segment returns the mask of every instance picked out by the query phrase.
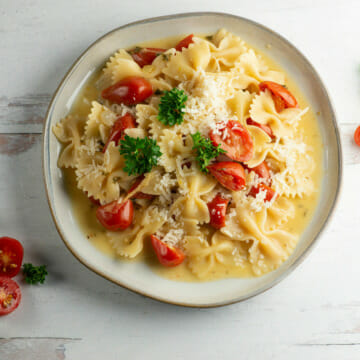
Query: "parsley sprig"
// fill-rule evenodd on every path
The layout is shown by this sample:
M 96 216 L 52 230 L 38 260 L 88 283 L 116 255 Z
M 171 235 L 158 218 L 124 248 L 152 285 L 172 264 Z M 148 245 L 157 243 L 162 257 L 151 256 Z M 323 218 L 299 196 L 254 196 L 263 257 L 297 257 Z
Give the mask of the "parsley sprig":
M 221 148 L 220 145 L 216 146 L 212 144 L 211 140 L 203 136 L 199 132 L 195 132 L 197 133 L 191 135 L 193 142 L 193 150 L 196 150 L 196 159 L 200 166 L 200 170 L 204 172 L 208 172 L 207 166 L 209 165 L 211 160 L 221 154 L 222 154 L 227 152 Z
M 124 156 L 125 160 L 125 164 L 124 171 L 128 173 L 128 175 L 140 175 L 151 171 L 152 167 L 157 165 L 158 159 L 162 154 L 159 147 L 154 139 L 151 139 L 147 137 L 143 138 L 135 138 L 125 135 L 124 139 L 120 141 L 120 153 Z
M 183 111 L 185 107 L 185 103 L 188 98 L 184 91 L 177 88 L 173 88 L 172 90 L 168 91 L 164 91 L 164 95 L 160 98 L 159 109 L 158 120 L 166 125 L 173 126 L 176 124 L 181 124 L 183 121 L 183 116 L 184 112 Z
M 48 275 L 48 273 L 45 265 L 37 266 L 32 265 L 31 263 L 28 263 L 23 265 L 23 272 L 25 276 L 25 281 L 30 284 L 35 284 L 39 283 L 43 284 L 45 280 L 46 275 Z

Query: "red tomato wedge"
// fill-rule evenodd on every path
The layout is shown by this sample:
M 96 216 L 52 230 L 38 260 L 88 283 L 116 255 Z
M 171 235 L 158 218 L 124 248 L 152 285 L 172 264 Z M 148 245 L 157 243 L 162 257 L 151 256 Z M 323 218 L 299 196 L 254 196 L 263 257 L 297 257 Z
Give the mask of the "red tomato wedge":
M 21 268 L 23 257 L 23 251 L 24 253 L 23 247 L 19 241 L 15 239 L 8 237 L 0 237 L 0 276 L 14 277 L 18 274 Z
M 355 131 L 354 134 L 354 140 L 357 145 L 360 146 L 360 126 L 358 126 Z
M 258 127 L 263 131 L 273 140 L 277 139 L 276 138 L 276 136 L 274 135 L 272 130 L 270 126 L 269 125 L 261 124 L 255 121 L 250 118 L 246 119 L 247 125 L 257 126 Z
M 268 180 L 271 178 L 270 171 L 270 170 L 266 162 L 264 160 L 262 163 L 255 167 L 251 168 L 249 168 L 250 171 L 254 171 L 259 177 L 265 179 L 263 180 Z
M 122 203 L 120 203 L 116 200 L 110 203 L 99 207 L 96 211 L 96 216 L 100 223 L 107 229 L 113 231 L 120 230 L 124 230 L 132 224 L 134 212 L 132 201 L 128 200 Z
M 156 254 L 159 261 L 162 265 L 169 267 L 173 267 L 179 265 L 183 262 L 185 258 L 185 254 L 178 248 L 169 245 L 159 239 L 155 235 L 151 235 L 151 242 Z
M 242 165 L 238 163 L 234 162 L 220 162 L 207 166 L 207 168 L 210 172 L 218 181 L 221 185 L 230 190 L 234 191 L 238 191 L 244 188 L 246 182 L 246 178 L 245 171 Z
M 267 89 L 271 92 L 275 105 L 277 111 L 280 112 L 285 108 L 293 108 L 298 107 L 298 104 L 296 98 L 283 86 L 277 83 L 270 81 L 264 81 L 259 84 L 260 91 L 264 91 Z
M 254 146 L 252 138 L 249 132 L 237 121 L 230 120 L 225 124 L 223 128 L 219 128 L 216 132 L 212 130 L 209 135 L 212 142 L 214 146 L 220 145 L 221 148 L 226 151 L 226 156 L 233 160 L 241 162 L 249 161 L 253 157 L 254 151 Z
M 180 51 L 184 48 L 188 48 L 191 43 L 193 43 L 193 34 L 189 35 L 180 41 L 175 47 L 175 49 L 178 51 Z
M 146 65 L 150 65 L 156 57 L 166 51 L 166 49 L 158 48 L 152 48 L 148 47 L 142 48 L 136 47 L 138 48 L 133 49 L 129 51 L 133 59 L 140 67 L 144 67 Z
M 261 191 L 266 191 L 266 195 L 264 201 L 271 201 L 276 194 L 274 190 L 268 186 L 264 184 L 261 183 L 257 186 L 255 186 L 250 189 L 249 195 L 255 197 Z
M 133 195 L 132 196 L 133 199 L 152 199 L 153 197 L 154 196 L 150 194 L 146 194 L 141 192 L 138 192 Z M 140 184 L 143 181 L 144 177 L 145 176 L 141 176 L 137 179 L 136 179 L 132 186 L 130 188 L 128 192 L 129 193 L 130 193 L 136 189 Z
M 0 278 L 0 316 L 8 314 L 12 312 L 19 306 L 21 299 L 21 291 L 17 283 L 11 279 L 2 275 Z
M 115 84 L 103 90 L 101 96 L 105 99 L 118 104 L 132 105 L 137 104 L 142 102 L 152 95 L 153 93 L 152 85 L 146 79 L 141 77 L 134 76 L 125 78 L 119 81 Z
M 225 226 L 225 220 L 227 208 L 229 201 L 229 200 L 224 198 L 219 194 L 217 194 L 212 201 L 207 204 L 209 210 L 210 218 L 210 224 L 213 228 L 219 229 Z
M 126 114 L 118 118 L 115 122 L 111 130 L 111 132 L 102 152 L 105 153 L 110 143 L 110 142 L 114 141 L 116 146 L 117 146 L 120 140 L 124 138 L 125 134 L 125 130 L 130 128 L 134 128 L 136 127 L 136 123 L 135 119 L 130 113 L 126 113 Z

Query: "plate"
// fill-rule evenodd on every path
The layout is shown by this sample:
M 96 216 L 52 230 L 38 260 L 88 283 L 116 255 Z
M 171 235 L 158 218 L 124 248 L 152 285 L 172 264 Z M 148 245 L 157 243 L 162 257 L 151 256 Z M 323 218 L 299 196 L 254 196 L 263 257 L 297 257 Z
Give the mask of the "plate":
M 83 264 L 101 276 L 121 286 L 145 296 L 165 302 L 184 306 L 201 307 L 215 307 L 240 301 L 261 293 L 277 283 L 297 267 L 314 246 L 330 217 L 338 197 L 342 173 L 341 148 L 334 110 L 326 90 L 318 74 L 306 58 L 291 44 L 283 37 L 271 30 L 253 21 L 233 15 L 220 13 L 186 13 L 154 18 L 127 24 L 108 33 L 93 43 L 76 61 L 71 67 L 60 84 L 53 97 L 46 116 L 43 134 L 43 164 L 45 187 L 52 216 L 58 231 L 65 244 L 74 256 Z M 120 48 L 126 48 L 137 43 L 164 37 L 189 33 L 190 29 L 192 33 L 212 33 L 223 27 L 244 39 L 248 43 L 274 59 L 296 82 L 314 110 L 320 114 L 318 118 L 324 146 L 323 162 L 326 173 L 322 183 L 320 199 L 312 221 L 302 235 L 294 252 L 286 262 L 276 270 L 262 277 L 243 279 L 225 279 L 209 282 L 181 282 L 164 279 L 152 272 L 144 263 L 116 261 L 98 251 L 88 240 L 79 227 L 73 213 L 69 196 L 65 190 L 62 172 L 57 166 L 57 160 L 61 147 L 51 130 L 54 124 L 67 114 L 81 88 L 87 80 L 104 62 L 107 58 Z

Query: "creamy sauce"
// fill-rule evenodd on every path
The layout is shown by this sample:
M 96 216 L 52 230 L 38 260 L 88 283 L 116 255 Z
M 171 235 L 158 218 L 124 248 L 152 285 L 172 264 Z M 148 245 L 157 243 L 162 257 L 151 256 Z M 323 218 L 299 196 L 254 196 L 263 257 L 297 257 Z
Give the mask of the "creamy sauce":
M 316 191 L 303 199 L 296 198 L 292 201 L 296 207 L 295 217 L 287 222 L 282 228 L 294 234 L 302 234 L 314 214 L 319 197 L 321 182 L 323 174 L 322 160 L 323 154 L 323 146 L 318 124 L 315 114 L 311 109 L 302 117 L 298 129 L 306 134 L 305 143 L 314 149 L 314 159 L 316 166 L 312 176 Z M 77 188 L 74 171 L 70 169 L 64 171 L 66 185 L 71 198 L 74 213 L 88 240 L 100 251 L 113 258 L 119 258 L 119 261 L 131 261 L 116 255 L 106 236 L 106 231 L 98 222 L 95 215 L 96 208 L 82 191 Z M 164 267 L 159 264 L 150 245 L 150 241 L 145 244 L 144 251 L 134 261 L 143 261 L 156 273 L 169 279 L 183 281 L 206 281 L 229 277 L 250 277 L 254 276 L 251 268 L 251 264 L 247 264 L 243 267 L 228 267 L 217 263 L 213 271 L 204 278 L 200 279 L 190 271 L 185 262 L 177 267 L 171 268 Z M 71 112 L 86 117 L 90 111 L 92 101 L 97 99 L 99 95 L 95 85 L 100 73 L 99 69 L 89 80 L 81 91 L 72 107 Z M 168 48 L 174 46 L 184 36 L 179 36 L 138 44 L 142 46 Z M 286 82 L 291 91 L 297 99 L 301 108 L 306 108 L 308 104 L 298 88 L 295 82 L 287 77 Z M 283 71 L 277 64 L 262 53 L 258 51 L 271 69 Z

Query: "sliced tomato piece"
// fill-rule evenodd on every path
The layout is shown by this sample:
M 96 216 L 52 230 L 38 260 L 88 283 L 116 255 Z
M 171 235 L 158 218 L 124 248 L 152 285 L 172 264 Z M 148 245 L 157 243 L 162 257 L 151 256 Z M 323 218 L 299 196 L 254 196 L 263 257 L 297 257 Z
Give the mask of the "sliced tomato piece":
M 114 141 L 116 146 L 118 145 L 119 141 L 123 139 L 125 135 L 125 130 L 131 128 L 135 128 L 136 126 L 136 121 L 132 114 L 128 113 L 126 113 L 126 114 L 118 118 L 115 122 L 112 128 L 108 139 L 104 147 L 102 152 L 105 153 L 110 143 L 110 142 Z
M 265 191 L 266 193 L 266 195 L 264 201 L 271 201 L 276 194 L 276 192 L 270 187 L 262 183 L 258 184 L 260 185 L 254 186 L 250 189 L 249 195 L 255 197 L 261 191 Z
M 124 230 L 132 224 L 134 212 L 133 204 L 131 200 L 128 200 L 122 203 L 120 203 L 116 200 L 110 203 L 99 207 L 96 211 L 96 216 L 100 223 L 107 229 L 113 231 L 120 230 Z
M 133 199 L 152 199 L 153 197 L 154 196 L 150 194 L 146 194 L 142 192 L 138 192 L 133 195 L 132 196 Z M 136 189 L 140 184 L 143 181 L 144 177 L 145 176 L 141 176 L 137 179 L 136 179 L 132 186 L 130 188 L 128 192 L 129 193 L 130 193 Z
M 258 127 L 263 131 L 273 140 L 277 139 L 276 138 L 276 136 L 274 135 L 272 130 L 270 126 L 269 125 L 261 124 L 255 121 L 250 118 L 249 117 L 246 121 L 248 125 L 256 126 Z
M 226 151 L 226 156 L 233 160 L 241 162 L 249 161 L 253 157 L 254 151 L 254 146 L 252 138 L 249 132 L 237 121 L 230 120 L 221 127 L 216 131 L 212 130 L 209 135 L 212 142 L 214 146 L 220 145 L 221 148 Z
M 129 51 L 129 52 L 134 60 L 140 67 L 144 67 L 146 65 L 150 65 L 156 57 L 166 51 L 166 49 L 145 47 L 146 48 L 143 48 L 137 47 L 133 49 Z
M 171 246 L 162 241 L 154 235 L 151 235 L 151 242 L 156 254 L 159 261 L 163 265 L 169 267 L 173 267 L 179 265 L 183 262 L 185 258 L 185 254 L 183 253 L 181 249 Z
M 152 95 L 153 91 L 151 83 L 144 78 L 136 76 L 133 76 L 122 79 L 115 84 L 103 90 L 101 96 L 105 99 L 118 104 L 132 105 L 137 104 L 142 102 Z
M 8 277 L 2 276 L 0 278 L 0 316 L 8 314 L 12 312 L 19 306 L 21 299 L 21 291 L 17 283 L 13 280 Z
M 285 108 L 294 108 L 298 107 L 298 103 L 296 99 L 289 90 L 288 90 L 283 86 L 277 83 L 270 81 L 264 81 L 259 84 L 260 91 L 264 91 L 267 89 L 271 92 L 275 105 L 277 111 L 280 112 Z
M 221 185 L 230 190 L 234 191 L 238 191 L 244 188 L 246 183 L 246 178 L 245 171 L 242 165 L 238 163 L 234 162 L 220 162 L 207 166 L 207 168 L 210 172 L 218 181 Z
M 260 178 L 262 178 L 267 181 L 268 179 L 269 181 L 271 177 L 270 172 L 270 170 L 266 162 L 264 160 L 262 163 L 255 167 L 251 168 L 249 168 L 250 171 L 254 171 Z
M 23 257 L 23 251 L 24 253 L 23 247 L 19 241 L 15 239 L 8 237 L 0 237 L 0 276 L 14 277 L 18 274 L 21 268 Z
M 175 48 L 177 51 L 181 51 L 184 48 L 188 48 L 191 43 L 193 43 L 193 34 L 190 34 L 179 42 L 175 47 Z
M 219 194 L 217 194 L 212 201 L 207 204 L 209 210 L 210 218 L 210 225 L 215 228 L 219 229 L 225 226 L 225 221 L 227 208 L 229 201 L 229 200 L 224 198 Z
M 354 134 L 354 140 L 357 145 L 360 146 L 360 126 L 358 126 L 355 131 Z

